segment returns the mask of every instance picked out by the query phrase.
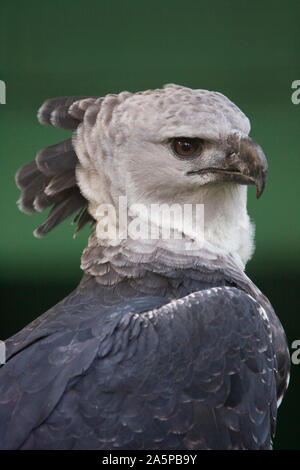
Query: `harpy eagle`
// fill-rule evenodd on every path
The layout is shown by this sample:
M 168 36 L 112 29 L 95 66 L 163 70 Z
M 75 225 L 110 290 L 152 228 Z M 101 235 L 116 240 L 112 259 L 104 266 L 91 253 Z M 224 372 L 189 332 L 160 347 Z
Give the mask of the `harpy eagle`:
M 82 256 L 83 277 L 77 288 L 67 297 L 7 341 L 7 363 L 0 368 L 0 448 L 8 449 L 269 449 L 272 445 L 278 407 L 287 387 L 289 372 L 289 355 L 284 331 L 268 300 L 244 273 L 244 265 L 253 253 L 253 228 L 246 210 L 247 185 L 256 185 L 258 198 L 265 187 L 267 164 L 263 151 L 248 135 L 250 129 L 249 120 L 229 99 L 219 93 L 167 84 L 163 89 L 134 93 L 124 92 L 103 97 L 65 97 L 48 100 L 40 109 L 38 116 L 41 123 L 74 131 L 72 138 L 42 150 L 33 161 L 23 166 L 17 174 L 16 181 L 21 190 L 20 207 L 25 212 L 41 211 L 51 206 L 48 218 L 34 233 L 41 238 L 74 212 L 78 230 L 91 221 L 93 230 Z M 107 237 L 103 236 L 104 205 L 117 208 L 120 197 L 125 197 L 129 208 L 137 204 L 146 208 L 153 204 L 202 204 L 204 208 L 204 224 L 191 232 L 183 227 L 181 237 Z M 116 227 L 122 225 L 117 209 Z M 130 220 L 134 220 L 135 212 L 128 210 Z M 173 217 L 173 232 L 179 232 Z M 187 249 L 187 241 L 191 241 L 192 249 Z

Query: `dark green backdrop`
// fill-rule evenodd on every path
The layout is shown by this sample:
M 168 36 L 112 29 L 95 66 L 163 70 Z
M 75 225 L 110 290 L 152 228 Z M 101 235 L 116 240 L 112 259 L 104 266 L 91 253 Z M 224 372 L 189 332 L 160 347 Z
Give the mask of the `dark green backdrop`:
M 87 240 L 88 229 L 74 241 L 72 237 L 73 229 L 68 222 L 42 240 L 33 239 L 32 232 L 45 215 L 27 216 L 18 212 L 16 203 L 19 193 L 14 183 L 14 175 L 19 166 L 32 159 L 39 149 L 63 139 L 68 133 L 38 125 L 35 112 L 46 98 L 64 95 L 98 95 L 125 90 L 134 91 L 158 87 L 170 82 L 196 88 L 205 88 L 222 92 L 230 98 L 250 117 L 252 124 L 251 136 L 261 144 L 268 158 L 270 170 L 267 190 L 257 203 L 252 187 L 249 191 L 249 211 L 256 224 L 256 252 L 246 271 L 271 300 L 287 332 L 289 344 L 300 336 L 298 281 L 300 256 L 298 245 L 300 226 L 298 214 L 300 106 L 291 103 L 291 82 L 300 78 L 300 2 L 296 0 L 285 1 L 265 0 L 214 0 L 204 1 L 150 0 L 84 0 L 42 1 L 0 0 L 0 78 L 7 84 L 7 105 L 0 105 L 1 121 L 0 149 L 1 153 L 1 279 L 2 309 L 0 325 L 0 338 L 5 339 L 55 303 L 75 287 L 81 275 L 79 267 L 80 254 Z M 280 410 L 275 448 L 300 448 L 299 423 L 300 366 L 293 366 L 290 388 Z

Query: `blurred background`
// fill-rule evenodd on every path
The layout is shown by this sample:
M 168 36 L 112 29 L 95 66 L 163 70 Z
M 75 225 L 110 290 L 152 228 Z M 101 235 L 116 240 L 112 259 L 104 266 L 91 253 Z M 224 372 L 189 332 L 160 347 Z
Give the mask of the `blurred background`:
M 299 211 L 300 106 L 292 103 L 292 82 L 300 78 L 300 0 L 281 1 L 273 0 L 184 0 L 54 0 L 47 2 L 32 0 L 2 0 L 0 6 L 0 79 L 5 81 L 7 89 L 6 104 L 0 105 L 1 125 L 0 151 L 1 155 L 0 187 L 1 191 L 1 302 L 0 339 L 6 339 L 68 294 L 81 279 L 80 256 L 90 232 L 86 228 L 76 239 L 72 238 L 74 227 L 67 221 L 43 239 L 35 239 L 31 233 L 45 219 L 45 214 L 28 216 L 18 211 L 16 202 L 20 194 L 14 183 L 14 175 L 20 166 L 33 159 L 38 150 L 69 137 L 70 133 L 39 125 L 36 118 L 37 109 L 47 98 L 65 95 L 101 95 L 127 90 L 132 92 L 161 86 L 170 82 L 194 88 L 202 88 L 222 92 L 241 108 L 252 122 L 251 136 L 263 147 L 269 163 L 269 176 L 267 188 L 261 199 L 256 201 L 254 188 L 249 189 L 249 212 L 256 225 L 256 253 L 246 268 L 247 273 L 271 301 L 286 330 L 289 344 L 300 338 L 299 293 L 300 256 L 299 245 L 300 224 Z M 279 411 L 278 428 L 274 448 L 279 449 L 300 449 L 299 425 L 300 365 L 293 365 L 290 387 Z

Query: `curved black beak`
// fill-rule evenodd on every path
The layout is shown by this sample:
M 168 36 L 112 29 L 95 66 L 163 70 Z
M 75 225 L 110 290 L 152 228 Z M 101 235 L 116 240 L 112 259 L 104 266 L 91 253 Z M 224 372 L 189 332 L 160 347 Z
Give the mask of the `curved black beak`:
M 259 145 L 253 140 L 249 137 L 241 137 L 240 142 L 239 151 L 237 155 L 238 159 L 237 165 L 242 174 L 247 178 L 249 178 L 249 183 L 245 184 L 254 184 L 256 187 L 256 195 L 258 199 L 261 196 L 264 190 L 266 184 L 268 167 L 267 161 L 263 151 Z
M 205 161 L 205 167 L 189 171 L 187 175 L 196 174 L 203 174 L 212 173 L 217 174 L 216 181 L 229 181 L 247 185 L 255 185 L 257 199 L 261 196 L 264 190 L 266 183 L 268 167 L 266 158 L 262 149 L 254 140 L 247 136 L 240 136 L 237 132 L 228 137 L 226 147 L 226 156 L 222 159 L 213 156 Z

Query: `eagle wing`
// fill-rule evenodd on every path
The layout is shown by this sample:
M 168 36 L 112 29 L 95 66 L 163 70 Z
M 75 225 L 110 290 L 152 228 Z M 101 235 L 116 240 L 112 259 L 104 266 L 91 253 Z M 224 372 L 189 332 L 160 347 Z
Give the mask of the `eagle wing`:
M 262 314 L 261 307 L 253 298 L 236 288 L 220 287 L 196 292 L 180 299 L 167 302 L 163 297 L 149 297 L 130 299 L 113 306 L 100 306 L 96 299 L 86 297 L 76 291 L 47 313 L 7 342 L 9 360 L 0 370 L 0 447 L 4 449 L 207 449 L 265 449 L 270 447 L 276 419 L 276 364 L 267 317 Z

